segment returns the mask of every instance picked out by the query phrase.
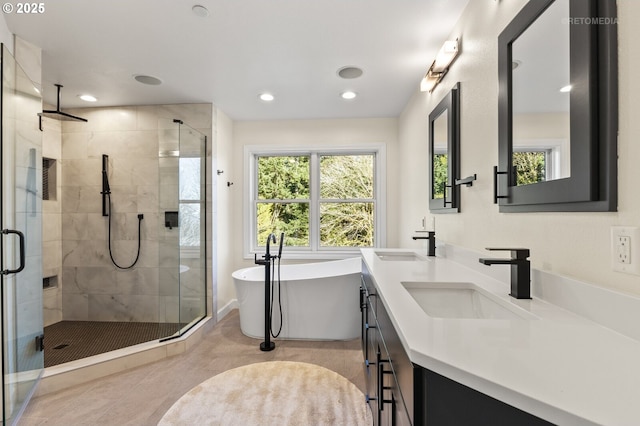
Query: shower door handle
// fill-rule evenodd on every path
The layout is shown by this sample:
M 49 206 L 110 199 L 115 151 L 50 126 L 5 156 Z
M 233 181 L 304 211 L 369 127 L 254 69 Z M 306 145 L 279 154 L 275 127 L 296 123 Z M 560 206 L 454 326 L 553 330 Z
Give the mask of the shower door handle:
M 15 234 L 19 236 L 19 240 L 20 263 L 18 268 L 13 270 L 7 269 L 0 272 L 1 275 L 6 275 L 18 273 L 22 271 L 25 267 L 25 238 L 23 233 L 16 230 L 5 229 L 1 230 L 2 234 Z

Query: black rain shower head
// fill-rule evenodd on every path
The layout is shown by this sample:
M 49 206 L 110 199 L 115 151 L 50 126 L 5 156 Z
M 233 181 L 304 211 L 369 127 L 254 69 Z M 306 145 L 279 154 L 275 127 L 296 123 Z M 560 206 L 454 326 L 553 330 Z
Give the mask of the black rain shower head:
M 38 113 L 39 116 L 53 119 L 61 121 L 75 121 L 86 122 L 89 120 L 60 111 L 60 102 L 61 96 L 60 91 L 63 86 L 59 84 L 54 84 L 57 88 L 57 110 L 43 110 L 42 113 Z

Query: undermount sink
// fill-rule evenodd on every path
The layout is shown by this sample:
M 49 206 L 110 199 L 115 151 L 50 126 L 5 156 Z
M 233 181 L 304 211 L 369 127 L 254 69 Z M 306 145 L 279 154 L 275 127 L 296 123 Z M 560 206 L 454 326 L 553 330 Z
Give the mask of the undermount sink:
M 515 306 L 510 305 L 472 283 L 464 282 L 403 282 L 401 283 L 426 314 L 435 318 L 464 319 L 494 319 L 511 320 L 534 319 L 533 315 Z
M 398 251 L 380 251 L 376 250 L 375 253 L 380 260 L 387 261 L 425 261 L 429 259 L 425 256 L 423 256 L 411 251 L 402 252 Z

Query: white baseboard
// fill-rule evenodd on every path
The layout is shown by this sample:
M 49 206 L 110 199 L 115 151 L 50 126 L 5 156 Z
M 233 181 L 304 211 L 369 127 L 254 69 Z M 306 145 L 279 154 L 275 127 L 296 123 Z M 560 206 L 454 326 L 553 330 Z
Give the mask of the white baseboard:
M 217 321 L 221 320 L 233 310 L 238 308 L 238 303 L 237 299 L 232 299 L 232 300 L 227 303 L 227 304 L 217 311 Z

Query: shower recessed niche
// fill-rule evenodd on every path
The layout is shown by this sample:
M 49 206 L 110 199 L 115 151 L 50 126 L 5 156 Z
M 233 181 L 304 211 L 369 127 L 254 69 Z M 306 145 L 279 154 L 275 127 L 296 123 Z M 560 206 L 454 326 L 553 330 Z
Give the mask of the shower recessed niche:
M 58 275 L 54 276 L 44 277 L 42 286 L 44 290 L 52 288 L 57 288 L 58 286 Z
M 57 162 L 55 159 L 42 157 L 42 200 L 45 201 L 49 200 L 53 201 L 57 200 L 57 189 L 56 191 L 57 183 Z

